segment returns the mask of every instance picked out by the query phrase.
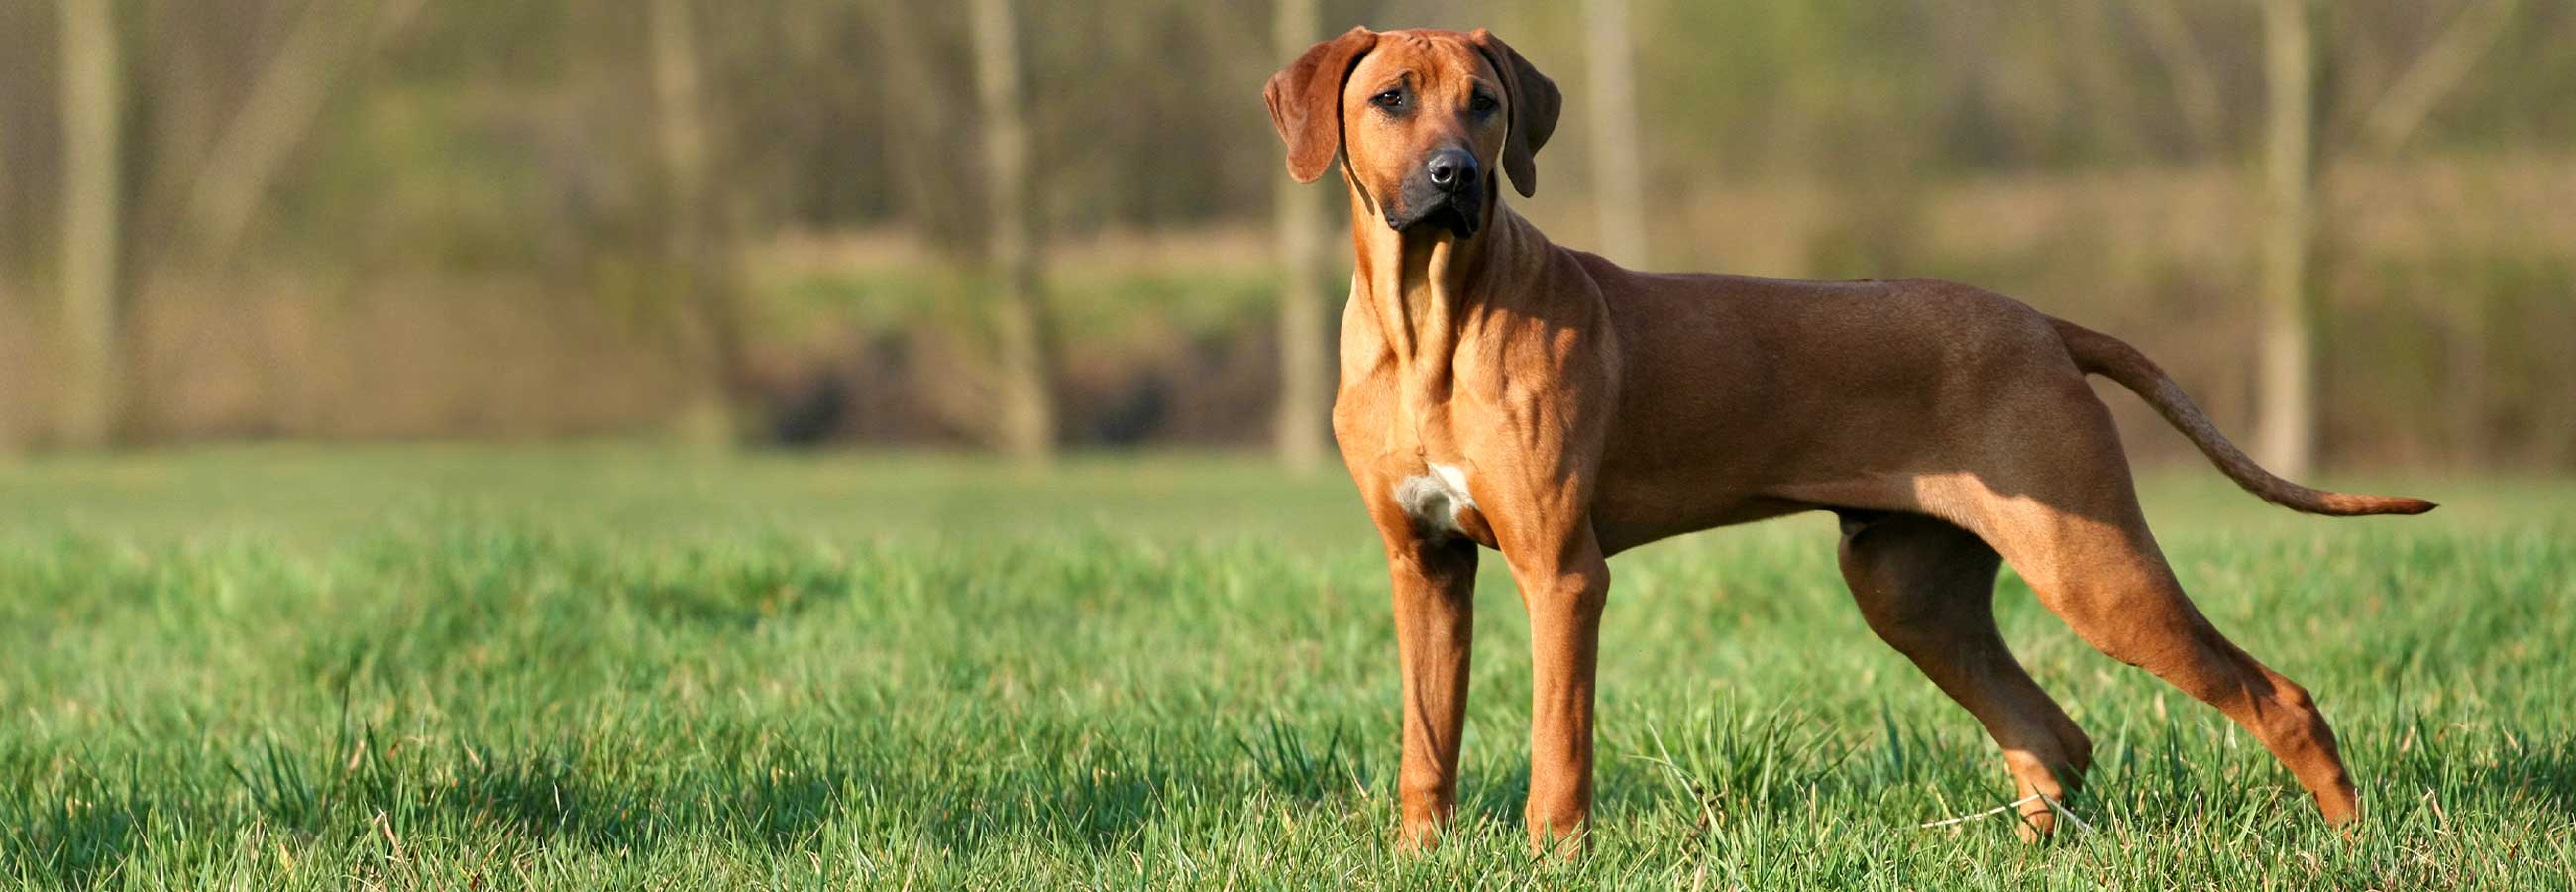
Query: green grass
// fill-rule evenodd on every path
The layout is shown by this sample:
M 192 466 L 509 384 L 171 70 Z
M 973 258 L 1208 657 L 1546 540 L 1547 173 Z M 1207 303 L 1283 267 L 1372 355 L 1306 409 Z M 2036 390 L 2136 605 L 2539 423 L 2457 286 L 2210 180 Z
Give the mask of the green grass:
M 2073 808 L 2097 831 L 2025 847 L 2001 817 L 1930 831 L 1917 823 L 1987 808 L 2011 796 L 1997 753 L 1972 722 L 1863 628 L 1833 572 L 1831 524 L 1810 517 L 1689 538 L 1618 558 L 1604 637 L 1597 848 L 1580 864 L 1532 863 L 1521 827 L 1529 664 L 1519 601 L 1487 560 L 1458 838 L 1428 859 L 1393 854 L 1396 679 L 1383 567 L 1344 482 L 1208 455 L 1078 460 L 1047 476 L 928 456 L 695 457 L 619 448 L 424 449 L 273 448 L 18 461 L 0 478 L 0 882 L 35 888 L 1264 888 L 1393 887 L 2387 889 L 2567 887 L 2576 868 L 2576 485 L 2551 481 L 2375 481 L 2447 502 L 2426 519 L 2338 521 L 2294 517 L 2235 495 L 2201 468 L 2155 475 L 2147 499 L 2178 569 L 2206 612 L 2250 650 L 2311 687 L 2334 719 L 2371 813 L 2357 839 L 2339 839 L 2260 746 L 2211 711 L 2087 649 L 2009 579 L 1998 606 L 2023 659 L 2096 739 L 2099 764 Z

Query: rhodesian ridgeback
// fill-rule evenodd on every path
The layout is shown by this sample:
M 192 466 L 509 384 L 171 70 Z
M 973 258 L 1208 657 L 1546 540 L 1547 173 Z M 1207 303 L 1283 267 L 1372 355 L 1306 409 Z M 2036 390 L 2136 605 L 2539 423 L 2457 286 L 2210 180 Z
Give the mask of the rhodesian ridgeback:
M 2091 741 L 2015 660 L 1993 621 L 1992 596 L 1999 563 L 2008 560 L 2052 611 L 2101 652 L 2152 673 L 2238 722 L 2286 765 L 2334 825 L 2356 820 L 2360 805 L 2329 726 L 2305 690 L 2232 644 L 2189 601 L 2145 524 L 2113 420 L 2085 378 L 2097 373 L 2140 395 L 2246 491 L 2292 510 L 2325 515 L 2418 514 L 2435 506 L 2419 499 L 2322 492 L 2271 475 L 2235 447 L 2157 366 L 2130 345 L 1978 288 L 1931 280 L 1826 282 L 1637 272 L 1553 243 L 1504 203 L 1501 178 L 1533 195 L 1537 154 L 1558 124 L 1560 91 L 1523 57 L 1488 32 L 1355 30 L 1314 46 L 1267 82 L 1265 96 L 1295 180 L 1312 183 L 1339 159 L 1348 190 L 1356 271 L 1342 324 L 1334 433 L 1386 549 L 1392 584 L 1402 689 L 1401 844 L 1430 846 L 1454 810 L 1479 546 L 1501 552 L 1526 604 L 1534 657 L 1527 830 L 1539 850 L 1584 833 L 1592 800 L 1594 681 L 1600 619 L 1610 586 L 1607 555 L 1683 533 L 1819 509 L 1841 517 L 1840 568 L 1870 628 L 1975 717 L 2002 748 L 2029 838 L 2050 833 L 2059 802 L 2089 766 Z

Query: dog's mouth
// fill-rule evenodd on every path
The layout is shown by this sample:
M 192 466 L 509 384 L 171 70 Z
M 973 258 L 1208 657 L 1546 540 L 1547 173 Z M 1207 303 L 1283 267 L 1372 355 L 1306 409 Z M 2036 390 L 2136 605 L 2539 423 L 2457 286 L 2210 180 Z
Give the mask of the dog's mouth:
M 1461 240 L 1472 238 L 1480 227 L 1480 215 L 1473 209 L 1462 206 L 1462 202 L 1453 200 L 1444 203 L 1416 223 L 1416 225 L 1434 225 L 1447 229 Z
M 1481 227 L 1481 197 L 1471 192 L 1460 195 L 1440 195 L 1412 205 L 1409 215 L 1400 217 L 1390 209 L 1386 216 L 1388 226 L 1400 232 L 1410 232 L 1425 227 L 1447 230 L 1460 240 L 1472 238 Z

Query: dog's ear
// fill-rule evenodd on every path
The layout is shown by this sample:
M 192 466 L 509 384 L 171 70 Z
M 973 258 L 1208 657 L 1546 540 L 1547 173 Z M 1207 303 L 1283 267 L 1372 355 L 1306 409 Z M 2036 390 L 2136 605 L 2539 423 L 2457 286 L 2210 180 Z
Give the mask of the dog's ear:
M 1322 175 L 1342 148 L 1341 96 L 1346 79 L 1359 58 L 1374 46 L 1378 35 L 1363 27 L 1356 27 L 1338 37 L 1312 46 L 1290 65 L 1271 77 L 1263 91 L 1274 125 L 1288 146 L 1287 169 L 1298 183 L 1311 183 Z
M 1522 196 L 1534 196 L 1536 181 L 1534 156 L 1556 129 L 1561 105 L 1561 94 L 1555 84 L 1506 43 L 1481 27 L 1467 36 L 1504 81 L 1509 107 L 1508 132 L 1502 154 L 1503 166 Z

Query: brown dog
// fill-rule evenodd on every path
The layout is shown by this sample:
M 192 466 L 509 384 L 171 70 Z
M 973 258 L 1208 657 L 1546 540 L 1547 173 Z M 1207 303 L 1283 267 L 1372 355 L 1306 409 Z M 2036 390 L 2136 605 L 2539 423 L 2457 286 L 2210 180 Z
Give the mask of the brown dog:
M 2126 344 L 1986 291 L 1939 281 L 1829 283 L 1635 272 L 1553 243 L 1502 203 L 1501 175 L 1531 195 L 1537 153 L 1558 122 L 1559 90 L 1510 47 L 1487 32 L 1353 30 L 1310 49 L 1267 83 L 1266 98 L 1296 180 L 1313 182 L 1339 157 L 1349 190 L 1356 269 L 1342 328 L 1335 434 L 1390 559 L 1402 679 L 1402 842 L 1427 846 L 1454 809 L 1478 546 L 1500 550 L 1528 607 L 1534 666 L 1528 825 L 1534 848 L 1583 832 L 1592 798 L 1594 670 L 1610 554 L 1673 535 L 1817 509 L 1842 517 L 1841 568 L 1871 628 L 1976 717 L 2003 749 L 2031 836 L 2053 829 L 2052 805 L 2089 765 L 2090 740 L 2019 666 L 1995 628 L 1990 601 L 2000 559 L 2010 561 L 2050 608 L 2102 653 L 2152 672 L 2244 726 L 2289 768 L 2335 825 L 2355 820 L 2359 805 L 2329 727 L 2304 690 L 2230 643 L 2187 600 L 2143 520 L 2113 421 L 2084 378 L 2098 373 L 2141 395 L 2244 489 L 2285 508 L 2331 516 L 2424 512 L 2424 500 L 2320 492 L 2273 476 L 2240 453 L 2153 363 Z

